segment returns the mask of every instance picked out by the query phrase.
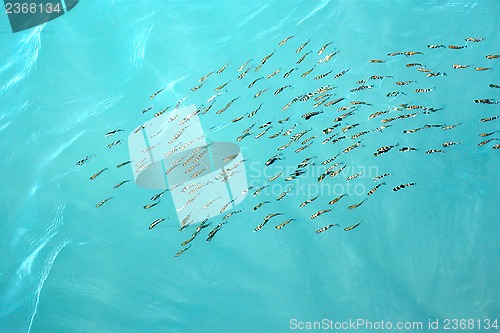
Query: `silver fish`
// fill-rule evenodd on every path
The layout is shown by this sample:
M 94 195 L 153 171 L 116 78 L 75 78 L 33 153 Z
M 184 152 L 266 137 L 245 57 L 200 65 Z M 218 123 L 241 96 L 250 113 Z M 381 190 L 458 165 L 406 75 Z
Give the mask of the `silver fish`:
M 365 198 L 364 200 L 363 200 L 360 202 L 356 204 L 354 204 L 348 207 L 349 211 L 350 210 L 354 209 L 362 205 L 366 200 Z
M 344 231 L 349 231 L 359 226 L 363 221 L 362 219 L 361 221 L 353 225 L 349 226 L 345 228 L 344 227 Z
M 227 222 L 223 222 L 219 224 L 209 232 L 208 236 L 206 240 L 206 242 L 208 242 L 212 240 L 212 239 L 219 230 L 220 232 L 221 227 Z
M 336 203 L 342 199 L 343 197 L 347 196 L 347 194 L 343 194 L 335 198 L 330 201 L 329 202 L 330 205 L 332 205 Z
M 276 75 L 280 72 L 281 68 L 279 68 L 272 73 L 266 76 L 266 79 L 270 79 L 272 77 Z
M 115 189 L 126 183 L 130 181 L 131 180 L 125 180 L 119 183 L 114 186 Z
M 201 194 L 199 193 L 195 195 L 186 201 L 186 203 L 181 207 L 176 209 L 176 211 L 180 211 L 187 207 L 190 204 L 195 200 L 197 199 L 197 197 Z
M 231 200 L 223 206 L 220 211 L 220 214 L 222 214 L 228 207 L 230 205 L 236 200 L 236 198 Z
M 298 206 L 301 208 L 302 208 L 308 204 L 312 202 L 318 198 L 318 196 L 315 197 L 310 199 L 309 199 L 303 202 Z
M 109 149 L 112 148 L 112 147 L 122 143 L 124 142 L 121 140 L 117 140 L 107 145 L 108 150 Z
M 254 60 L 252 59 L 249 60 L 242 65 L 238 68 L 238 71 L 242 71 L 250 61 Z
M 279 42 L 278 46 L 280 46 L 284 44 L 290 39 L 294 37 L 295 36 L 289 36 L 287 37 L 281 41 Z
M 316 234 L 318 234 L 324 232 L 330 228 L 336 226 L 338 226 L 338 224 L 331 224 L 329 225 L 328 225 L 317 230 L 316 229 Z
M 311 215 L 310 219 L 314 219 L 319 216 L 323 214 L 331 211 L 331 209 L 327 209 L 325 210 L 321 210 Z
M 105 203 L 113 198 L 114 197 L 109 197 L 100 202 L 96 205 L 96 208 L 98 208 L 105 204 Z
M 162 88 L 164 89 L 161 89 L 157 91 L 150 96 L 150 100 L 151 99 L 155 98 L 158 94 L 165 90 L 167 88 Z
M 178 257 L 183 253 L 188 250 L 191 246 L 191 245 L 188 246 L 178 251 L 175 255 L 175 257 Z
M 385 185 L 387 184 L 384 182 L 381 183 L 377 185 L 373 188 L 367 193 L 368 196 L 372 195 L 380 186 Z
M 97 177 L 102 173 L 107 170 L 109 169 L 107 168 L 105 168 L 101 170 L 96 173 L 90 177 L 90 180 L 94 180 Z
M 297 48 L 296 53 L 298 53 L 311 41 L 309 40 L 307 41 Z
M 117 129 L 106 133 L 105 136 L 106 137 L 111 136 L 119 132 L 123 132 L 123 130 L 121 129 Z
M 158 218 L 158 219 L 151 223 L 150 227 L 149 225 L 149 230 L 150 230 L 156 226 L 158 224 L 166 220 L 166 218 Z
M 279 225 L 278 224 L 275 228 L 279 230 L 283 228 L 283 227 L 296 219 L 292 218 L 290 219 L 289 219 Z
M 281 176 L 283 172 L 283 169 L 282 171 L 278 173 L 274 176 L 269 179 L 270 182 L 275 180 Z
M 254 231 L 258 231 L 261 230 L 270 219 L 276 216 L 283 215 L 283 213 L 274 213 L 270 214 L 265 217 L 263 222 L 254 229 Z
M 265 185 L 261 187 L 256 190 L 253 194 L 253 196 L 258 196 L 256 195 L 260 194 L 261 191 L 267 187 L 269 186 L 267 185 Z
M 265 204 L 267 204 L 271 202 L 269 201 L 263 201 L 265 202 L 261 202 L 255 206 L 253 208 L 254 212 L 256 210 Z
M 283 199 L 289 192 L 293 190 L 293 188 L 290 188 L 284 192 L 277 197 L 277 201 L 279 201 Z
M 232 216 L 232 215 L 242 212 L 241 208 L 240 210 L 237 210 L 229 213 L 225 215 L 222 219 L 225 220 Z
M 229 63 L 226 63 L 225 65 L 218 70 L 217 71 L 216 73 L 219 74 L 221 73 L 228 67 Z
M 407 187 L 417 185 L 414 183 L 406 183 L 402 184 L 393 188 L 394 193 L 395 192 Z

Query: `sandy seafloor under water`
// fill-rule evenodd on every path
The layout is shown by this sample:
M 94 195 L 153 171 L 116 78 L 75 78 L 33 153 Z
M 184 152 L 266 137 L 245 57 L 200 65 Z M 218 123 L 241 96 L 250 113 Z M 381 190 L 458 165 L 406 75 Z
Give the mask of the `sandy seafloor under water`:
M 445 331 L 447 320 L 468 320 L 465 332 L 498 332 L 494 321 L 500 319 L 499 174 L 500 58 L 487 59 L 486 56 L 500 54 L 500 1 L 82 1 L 69 13 L 42 26 L 12 34 L 6 15 L 0 15 L 0 332 L 289 332 L 319 321 L 323 324 L 362 319 L 378 323 L 423 322 L 407 332 L 427 331 L 429 319 Z M 163 195 L 158 205 L 144 210 L 159 189 L 144 189 L 135 184 L 131 164 L 116 169 L 116 165 L 129 160 L 128 134 L 169 106 L 165 114 L 173 115 L 178 106 L 196 105 L 207 142 L 231 142 L 240 145 L 246 172 L 233 174 L 254 186 L 237 206 L 207 221 L 212 224 L 202 230 L 178 258 L 181 243 L 194 234 L 197 223 L 181 231 L 170 191 Z M 242 210 L 228 218 L 209 243 L 205 239 L 226 213 Z M 268 214 L 282 213 L 254 232 Z M 150 230 L 147 227 L 158 218 L 169 218 Z M 276 153 L 279 159 L 268 167 L 263 164 Z M 309 166 L 297 168 L 304 159 L 311 157 Z M 102 168 L 109 168 L 93 180 L 88 179 Z M 214 71 L 197 90 L 200 78 Z M 375 156 L 377 148 L 395 146 Z M 378 184 L 386 182 L 368 197 L 367 193 Z M 313 219 L 309 217 L 318 211 L 331 209 Z M 333 205 L 328 202 L 345 193 L 345 196 Z M 242 141 L 235 140 L 254 124 Z M 124 130 L 106 138 L 105 134 L 116 129 Z M 301 208 L 300 203 L 318 196 L 318 198 Z M 299 168 L 296 179 L 284 180 Z M 357 332 L 376 331 L 361 325 Z M 92 157 L 80 167 L 76 163 L 88 156 Z M 376 181 L 372 178 L 385 173 L 392 174 Z M 115 189 L 112 187 L 123 180 L 132 180 Z M 97 204 L 108 197 L 114 197 L 96 209 Z M 399 184 L 416 184 L 394 191 Z M 281 201 L 276 199 L 283 192 L 291 189 Z M 323 232 L 315 233 L 323 227 L 338 223 Z M 447 331 L 458 332 L 450 321 Z M 275 226 L 295 218 L 279 230 Z M 326 331 L 352 332 L 353 328 Z M 397 52 L 423 52 L 387 56 Z M 257 187 L 269 185 L 254 196 Z M 363 221 L 348 232 L 343 229 Z M 322 112 L 305 118 L 306 112 Z M 284 171 L 274 182 L 268 179 Z M 152 93 L 166 88 L 151 100 Z M 117 139 L 123 143 L 108 148 Z M 199 208 L 206 202 L 191 202 Z M 295 63 L 310 52 L 300 64 Z

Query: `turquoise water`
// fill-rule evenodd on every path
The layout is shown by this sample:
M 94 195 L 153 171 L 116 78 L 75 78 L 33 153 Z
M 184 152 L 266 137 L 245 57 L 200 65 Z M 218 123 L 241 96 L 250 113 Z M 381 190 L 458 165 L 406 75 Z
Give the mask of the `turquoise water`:
M 499 91 L 488 84 L 500 84 L 499 59 L 485 59 L 486 54 L 500 54 L 499 1 L 161 1 L 102 1 L 81 2 L 69 13 L 38 28 L 12 34 L 5 14 L 0 20 L 0 154 L 1 158 L 0 227 L 0 332 L 288 332 L 299 322 L 358 320 L 416 322 L 439 321 L 441 331 L 447 319 L 475 319 L 474 332 L 499 330 L 479 328 L 476 320 L 500 319 L 499 211 L 499 150 L 491 148 L 499 141 L 477 146 L 483 140 L 500 137 L 500 132 L 484 138 L 478 134 L 498 131 L 500 119 L 482 123 L 480 119 L 500 115 L 499 105 L 474 103 L 475 99 L 500 99 Z M 168 192 L 156 208 L 142 209 L 158 191 L 143 189 L 130 182 L 114 190 L 112 186 L 133 176 L 132 169 L 113 167 L 129 159 L 126 140 L 130 132 L 170 104 L 169 112 L 185 96 L 184 105 L 207 106 L 216 86 L 230 82 L 209 111 L 199 116 L 209 140 L 234 142 L 250 124 L 273 121 L 273 127 L 262 138 L 254 139 L 261 129 L 253 128 L 252 135 L 238 143 L 246 159 L 248 185 L 281 184 L 275 192 L 271 186 L 257 197 L 250 194 L 234 210 L 240 209 L 208 244 L 206 228 L 192 243 L 191 249 L 174 258 L 195 227 L 179 232 L 174 206 Z M 368 121 L 369 114 L 397 107 L 404 103 L 444 109 L 390 122 L 391 127 L 353 139 L 352 135 L 384 125 L 379 120 L 413 112 L 398 109 Z M 302 161 L 314 155 L 314 164 L 292 186 L 312 185 L 304 192 L 292 191 L 281 201 L 274 200 L 285 188 L 284 177 L 272 183 L 267 180 L 285 167 L 285 177 Z M 339 133 L 346 125 L 361 124 L 343 134 L 349 137 L 334 144 L 321 144 L 327 136 L 322 133 L 351 101 L 366 101 L 332 133 Z M 330 84 L 336 87 L 330 100 L 347 98 L 334 106 L 313 108 L 313 98 L 281 110 L 290 99 Z M 281 154 L 286 157 L 267 168 L 263 165 L 289 138 L 267 138 L 298 123 L 293 133 L 313 129 Z M 340 176 L 317 182 L 324 160 L 336 155 L 347 166 Z M 430 77 L 404 64 L 416 63 L 447 76 Z M 403 130 L 419 128 L 427 124 L 460 125 L 452 129 L 430 128 L 404 135 Z M 191 91 L 203 76 L 228 64 L 224 72 L 212 74 L 201 89 Z M 282 212 L 257 233 L 254 229 L 267 214 Z M 310 75 L 300 77 L 320 59 L 337 50 L 331 61 L 317 65 Z M 238 68 L 251 58 L 253 68 L 240 81 Z M 233 124 L 230 120 L 256 109 L 263 102 L 262 111 Z M 465 49 L 427 48 L 427 44 L 468 45 Z M 384 155 L 373 157 L 377 147 L 400 144 Z M 300 142 L 314 134 L 311 146 L 295 154 Z M 390 52 L 420 51 L 423 55 L 388 57 Z M 280 74 L 247 87 L 253 80 L 280 69 Z M 363 79 L 373 88 L 349 93 Z M 365 193 L 383 180 L 388 183 L 368 198 Z M 325 112 L 306 121 L 300 115 L 321 109 Z M 255 73 L 255 66 L 275 49 L 276 53 Z M 147 227 L 158 217 L 171 217 L 151 230 Z M 240 95 L 231 107 L 218 116 L 215 112 Z M 289 218 L 297 219 L 278 231 L 273 227 Z M 75 162 L 95 153 L 95 157 L 79 168 Z M 343 192 L 349 195 L 332 206 L 327 203 Z M 359 140 L 364 144 L 347 153 L 341 151 Z M 298 204 L 319 194 L 319 198 L 302 209 Z M 396 192 L 391 188 L 410 182 L 417 184 Z M 105 167 L 111 168 L 93 181 L 88 178 Z M 323 209 L 333 209 L 313 220 L 310 215 Z M 287 84 L 294 86 L 275 96 L 274 90 Z M 332 223 L 340 224 L 322 233 L 314 231 Z M 125 130 L 110 138 L 103 134 L 118 128 Z M 109 196 L 115 197 L 97 210 L 96 204 Z M 384 173 L 393 174 L 376 183 L 372 178 Z M 125 142 L 110 149 L 106 146 L 118 138 Z M 364 170 L 362 176 L 346 182 L 346 177 Z M 346 233 L 342 229 L 363 220 L 358 227 Z M 329 70 L 333 72 L 319 81 L 312 78 Z M 434 88 L 430 93 L 415 93 L 415 88 Z M 406 92 L 391 99 L 385 96 L 391 91 Z M 221 222 L 222 215 L 211 219 L 211 228 Z M 467 37 L 486 38 L 480 42 L 464 42 Z M 442 149 L 446 153 L 424 154 L 428 149 Z M 382 80 L 368 80 L 373 75 L 393 76 Z M 407 86 L 397 86 L 395 81 L 417 81 Z M 416 147 L 418 151 L 398 152 L 404 146 Z M 255 211 L 252 207 L 265 200 L 272 201 Z M 295 62 L 308 51 L 312 52 L 300 65 Z M 294 51 L 309 39 L 309 44 L 298 54 Z M 285 79 L 282 74 L 297 66 L 297 70 Z M 462 144 L 442 148 L 447 140 Z M 472 65 L 463 69 L 453 69 L 452 64 Z M 347 207 L 369 198 L 355 210 Z M 317 50 L 332 41 L 320 57 Z M 286 36 L 295 36 L 282 45 L 277 46 Z M 152 101 L 148 96 L 165 87 Z M 347 69 L 347 74 L 334 79 L 334 75 Z M 473 67 L 492 67 L 485 71 L 475 71 Z M 290 116 L 290 120 L 280 125 L 276 121 Z M 270 88 L 256 99 L 257 90 Z M 370 63 L 369 59 L 382 59 L 385 63 Z M 362 326 L 358 331 L 375 331 Z

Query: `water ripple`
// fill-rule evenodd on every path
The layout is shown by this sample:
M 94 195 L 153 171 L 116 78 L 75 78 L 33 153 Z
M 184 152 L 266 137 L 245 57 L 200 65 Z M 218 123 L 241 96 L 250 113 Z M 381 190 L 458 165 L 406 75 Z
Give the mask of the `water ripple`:
M 268 4 L 266 4 L 262 6 L 258 6 L 255 11 L 250 11 L 250 13 L 249 15 L 244 18 L 246 19 L 241 20 L 240 23 L 235 26 L 236 29 L 240 29 L 247 25 L 248 24 L 257 17 L 260 16 L 258 15 L 270 5 Z
M 41 32 L 44 26 L 40 26 L 35 28 L 20 41 L 20 48 L 18 52 L 13 52 L 11 58 L 7 60 L 7 64 L 0 69 L 0 73 L 12 68 L 13 64 L 22 62 L 21 67 L 18 72 L 13 75 L 0 89 L 0 93 L 8 90 L 21 81 L 30 74 L 31 70 L 36 66 L 41 46 Z
M 17 269 L 11 271 L 10 275 L 5 276 L 4 281 L 5 292 L 2 296 L 0 310 L 0 318 L 14 327 L 10 327 L 11 331 L 24 331 L 28 326 L 28 332 L 32 324 L 34 315 L 36 312 L 41 290 L 57 256 L 69 241 L 64 241 L 58 244 L 55 239 L 62 227 L 64 220 L 63 216 L 65 204 L 61 204 L 56 207 L 53 220 L 48 226 L 42 227 L 42 230 L 38 229 L 40 224 L 25 225 L 21 237 L 11 237 L 18 240 L 10 245 L 11 256 L 1 262 L 2 266 L 7 263 L 7 266 L 16 266 L 16 262 L 22 260 L 18 265 Z M 33 311 L 29 322 L 26 313 Z M 43 239 L 39 236 L 43 234 Z M 35 217 L 34 222 L 38 221 Z M 27 321 L 23 321 L 24 317 Z
M 324 0 L 317 5 L 312 11 L 308 13 L 306 17 L 305 17 L 297 23 L 298 25 L 302 23 L 312 17 L 319 11 L 320 11 L 327 6 L 330 2 L 330 0 Z
M 138 33 L 132 39 L 132 47 L 131 52 L 130 61 L 133 66 L 142 66 L 145 58 L 145 54 L 146 44 L 150 38 L 151 32 L 153 27 L 151 23 L 147 23 L 142 29 L 139 29 Z M 148 15 L 142 19 L 146 22 L 152 22 L 153 14 Z
M 61 153 L 69 147 L 81 137 L 84 133 L 84 131 L 81 131 L 69 139 L 59 146 L 51 153 L 47 155 L 43 162 L 40 163 L 40 168 L 44 167 L 45 166 L 51 161 L 55 160 Z
M 39 283 L 37 288 L 35 292 L 36 296 L 36 299 L 32 316 L 31 317 L 27 332 L 30 332 L 33 322 L 35 316 L 37 312 L 39 301 L 41 291 L 46 280 L 54 263 L 56 258 L 68 242 L 64 242 L 63 244 L 59 245 L 45 261 L 45 266 L 41 275 Z

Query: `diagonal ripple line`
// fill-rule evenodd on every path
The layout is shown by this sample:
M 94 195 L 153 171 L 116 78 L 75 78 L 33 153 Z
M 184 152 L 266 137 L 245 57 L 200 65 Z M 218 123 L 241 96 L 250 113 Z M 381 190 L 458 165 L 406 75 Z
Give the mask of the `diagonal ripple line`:
M 57 247 L 57 249 L 55 250 L 53 255 L 49 257 L 46 261 L 46 265 L 41 275 L 42 275 L 41 278 L 40 282 L 36 291 L 36 300 L 33 313 L 31 317 L 29 325 L 27 331 L 29 333 L 33 324 L 35 315 L 36 315 L 39 302 L 40 294 L 44 284 L 49 274 L 54 262 L 56 258 L 68 242 L 66 240 L 64 243 Z

